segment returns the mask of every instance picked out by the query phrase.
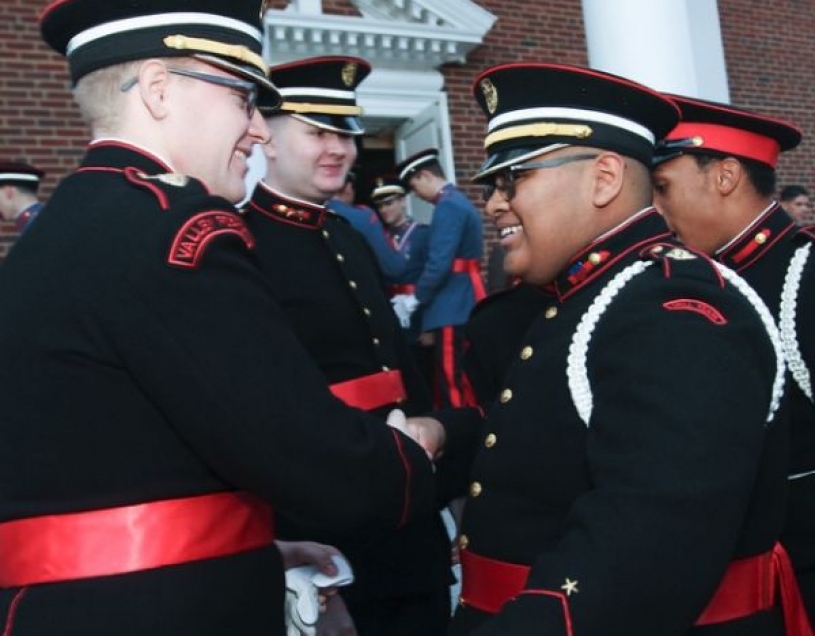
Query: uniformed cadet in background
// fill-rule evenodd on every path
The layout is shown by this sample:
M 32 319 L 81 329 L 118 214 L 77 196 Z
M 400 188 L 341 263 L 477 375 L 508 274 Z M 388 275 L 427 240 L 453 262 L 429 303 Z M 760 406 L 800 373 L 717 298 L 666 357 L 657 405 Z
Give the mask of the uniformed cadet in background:
M 31 221 L 36 217 L 43 205 L 38 199 L 37 195 L 40 183 L 45 174 L 42 170 L 23 162 L 0 162 L 0 216 L 3 220 L 14 222 L 16 233 L 22 233 Z
M 624 78 L 580 67 L 529 63 L 491 67 L 478 77 L 472 90 L 487 118 L 486 159 L 475 178 L 487 187 L 486 213 L 494 219 L 502 237 L 507 272 L 531 284 L 550 287 L 554 296 L 523 338 L 481 432 L 464 511 L 461 545 L 463 589 L 450 634 L 480 636 L 515 634 L 606 636 L 687 634 L 776 636 L 807 633 L 784 621 L 783 611 L 794 612 L 796 597 L 788 559 L 777 543 L 784 517 L 788 423 L 784 401 L 785 368 L 779 335 L 766 304 L 736 273 L 676 244 L 652 203 L 650 171 L 654 143 L 677 124 L 679 110 L 668 98 Z M 410 420 L 408 426 L 431 453 L 456 444 L 456 431 L 443 431 L 433 419 Z
M 658 146 L 653 174 L 655 203 L 682 242 L 701 250 L 742 275 L 767 303 L 776 319 L 792 377 L 788 385 L 791 397 L 791 456 L 787 518 L 781 542 L 790 554 L 811 619 L 815 619 L 815 407 L 813 403 L 812 377 L 815 372 L 815 341 L 812 337 L 812 327 L 815 322 L 815 258 L 810 255 L 815 234 L 813 227 L 804 227 L 772 198 L 776 188 L 776 168 L 780 152 L 797 147 L 802 133 L 790 123 L 725 105 L 686 97 L 671 96 L 682 110 L 682 121 Z
M 379 425 L 378 420 L 339 401 L 289 328 L 252 256 L 256 241 L 232 206 L 244 196 L 247 154 L 269 134 L 254 104 L 259 90 L 277 99 L 261 55 L 258 3 L 253 0 L 142 0 L 138 3 L 103 0 L 58 0 L 44 9 L 40 24 L 45 42 L 68 59 L 75 97 L 94 137 L 78 169 L 64 180 L 0 269 L 0 399 L 5 409 L 0 424 L 0 610 L 6 634 L 78 636 L 283 635 L 283 565 L 297 565 L 298 553 L 276 548 L 273 517 L 279 512 L 347 534 L 368 526 L 394 529 L 434 510 L 433 474 L 424 452 L 409 439 Z
M 480 214 L 466 196 L 447 180 L 438 159 L 438 150 L 431 148 L 419 152 L 401 161 L 396 167 L 397 175 L 414 194 L 434 206 L 430 227 L 428 256 L 421 274 L 415 284 L 415 293 L 395 298 L 397 312 L 409 315 L 418 308 L 422 311 L 421 330 L 432 335 L 435 352 L 435 404 L 437 408 L 471 406 L 474 402 L 473 395 L 464 375 L 461 361 L 463 349 L 463 326 L 476 302 L 485 296 L 485 289 L 480 274 L 480 262 L 483 252 L 483 235 Z
M 363 205 L 355 204 L 355 178 L 350 171 L 342 190 L 326 202 L 326 206 L 333 212 L 347 221 L 356 230 L 362 235 L 375 257 L 381 273 L 387 283 L 394 284 L 401 282 L 406 278 L 406 271 L 408 263 L 404 255 L 394 248 L 392 242 L 388 240 L 388 235 L 381 219 L 372 208 Z
M 271 138 L 262 146 L 267 162 L 267 173 L 256 188 L 244 212 L 244 219 L 257 240 L 257 260 L 295 333 L 318 364 L 333 391 L 341 400 L 380 416 L 379 429 L 386 429 L 385 416 L 397 406 L 408 413 L 419 413 L 430 407 L 429 395 L 408 352 L 407 344 L 388 301 L 374 258 L 361 235 L 324 204 L 342 185 L 357 156 L 354 137 L 363 133 L 355 90 L 371 68 L 360 58 L 340 56 L 305 59 L 273 67 L 269 74 L 283 96 L 283 105 L 266 118 Z M 341 549 L 354 567 L 356 582 L 341 591 L 361 636 L 442 635 L 449 617 L 450 545 L 438 513 L 434 511 L 394 531 L 339 533 L 330 524 L 315 524 L 300 515 L 279 517 L 280 535 L 331 542 Z M 357 467 L 350 461 L 342 470 L 354 471 Z M 260 323 L 254 329 L 271 328 Z M 322 443 L 330 450 L 330 438 Z

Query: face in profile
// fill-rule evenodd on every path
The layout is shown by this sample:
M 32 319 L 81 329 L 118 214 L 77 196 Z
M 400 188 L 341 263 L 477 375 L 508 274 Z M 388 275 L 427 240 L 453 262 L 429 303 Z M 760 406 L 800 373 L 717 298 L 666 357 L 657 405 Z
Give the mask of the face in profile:
M 526 282 L 537 285 L 551 283 L 567 264 L 570 258 L 596 236 L 593 228 L 592 205 L 585 195 L 590 188 L 587 178 L 593 168 L 595 155 L 579 160 L 559 161 L 573 154 L 582 154 L 571 148 L 548 153 L 540 157 L 530 159 L 529 164 L 542 160 L 554 162 L 547 168 L 524 169 L 521 164 L 493 175 L 484 212 L 494 220 L 504 252 L 504 269 L 509 275 L 523 278 Z

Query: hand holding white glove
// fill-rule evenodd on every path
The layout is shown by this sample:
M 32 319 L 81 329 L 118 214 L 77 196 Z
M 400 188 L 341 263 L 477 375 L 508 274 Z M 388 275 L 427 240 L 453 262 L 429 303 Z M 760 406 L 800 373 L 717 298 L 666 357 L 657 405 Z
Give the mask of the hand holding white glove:
M 419 302 L 413 294 L 398 294 L 391 298 L 391 303 L 402 328 L 406 328 L 410 327 L 410 320 L 411 316 L 418 306 Z
M 353 582 L 354 578 L 350 565 L 345 558 L 340 555 L 333 555 L 332 558 L 337 568 L 337 574 L 332 576 L 320 572 L 316 566 L 308 565 L 287 569 L 285 573 L 286 583 L 285 611 L 287 636 L 315 636 L 322 605 L 320 598 L 322 589 L 334 592 L 336 587 L 347 585 Z

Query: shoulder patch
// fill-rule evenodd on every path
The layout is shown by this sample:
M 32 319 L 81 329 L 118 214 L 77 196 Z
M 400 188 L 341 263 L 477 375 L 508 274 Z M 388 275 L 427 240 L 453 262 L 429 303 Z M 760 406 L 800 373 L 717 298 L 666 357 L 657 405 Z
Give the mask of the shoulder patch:
M 728 321 L 720 311 L 708 303 L 697 299 L 686 298 L 682 298 L 664 302 L 663 307 L 669 311 L 686 311 L 698 314 L 706 318 L 712 323 L 716 325 L 726 325 Z
M 172 198 L 179 193 L 189 194 L 183 190 L 197 182 L 186 175 L 171 173 L 156 175 L 149 175 L 133 167 L 124 168 L 124 175 L 128 182 L 152 193 L 156 198 L 162 210 L 168 210 L 172 205 Z
M 247 227 L 243 219 L 236 214 L 224 211 L 208 211 L 198 213 L 186 221 L 177 232 L 172 243 L 167 260 L 170 265 L 187 269 L 197 269 L 208 245 L 217 237 L 225 235 L 234 235 L 241 239 L 248 249 L 255 249 L 255 239 Z

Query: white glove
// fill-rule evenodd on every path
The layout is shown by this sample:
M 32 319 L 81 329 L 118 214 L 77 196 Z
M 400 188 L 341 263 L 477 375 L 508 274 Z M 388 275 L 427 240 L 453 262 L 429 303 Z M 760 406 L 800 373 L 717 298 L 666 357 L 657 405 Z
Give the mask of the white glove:
M 402 328 L 410 328 L 410 318 L 412 314 L 418 306 L 419 302 L 413 294 L 398 294 L 391 298 L 391 303 L 398 318 Z
M 316 566 L 302 566 L 289 569 L 285 571 L 286 585 L 285 612 L 287 636 L 315 636 L 317 623 L 320 613 L 319 609 L 320 603 L 319 599 L 320 589 L 344 586 L 353 582 L 354 578 L 351 567 L 345 558 L 339 555 L 333 555 L 332 559 L 337 567 L 338 573 L 332 577 L 319 572 Z

